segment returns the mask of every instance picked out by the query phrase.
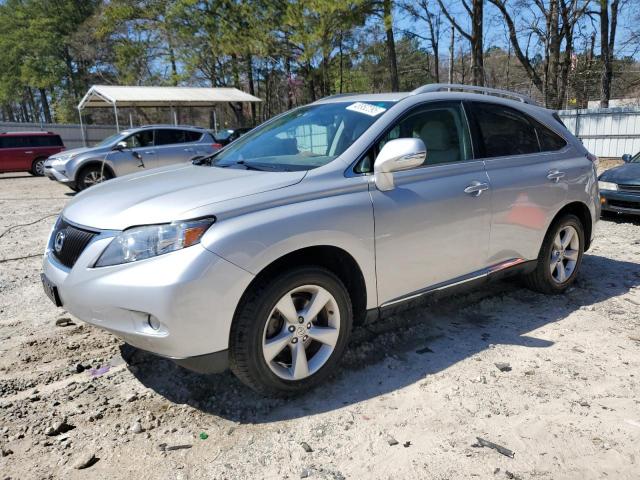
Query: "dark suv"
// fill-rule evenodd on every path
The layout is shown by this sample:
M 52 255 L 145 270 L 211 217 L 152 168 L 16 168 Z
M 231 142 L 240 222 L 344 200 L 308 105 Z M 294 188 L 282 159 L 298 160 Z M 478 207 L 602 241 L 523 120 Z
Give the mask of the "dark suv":
M 36 176 L 44 176 L 44 161 L 51 155 L 61 152 L 65 148 L 62 140 L 59 135 L 50 132 L 38 131 L 32 132 L 12 132 L 0 133 L 0 173 L 27 171 Z

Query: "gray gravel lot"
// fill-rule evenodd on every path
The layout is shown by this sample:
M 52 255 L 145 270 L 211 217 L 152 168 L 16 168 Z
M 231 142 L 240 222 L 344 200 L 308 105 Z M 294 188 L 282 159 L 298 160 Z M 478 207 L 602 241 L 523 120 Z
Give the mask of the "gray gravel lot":
M 41 254 L 54 217 L 71 197 L 68 189 L 46 179 L 8 173 L 0 176 L 0 478 L 31 478 L 198 479 L 202 478 L 435 479 L 492 478 L 549 479 L 640 478 L 640 222 L 626 218 L 599 222 L 596 243 L 586 256 L 576 285 L 565 296 L 547 297 L 525 290 L 513 279 L 357 330 L 340 372 L 326 385 L 299 398 L 287 401 L 259 398 L 229 374 L 205 376 L 187 372 L 169 362 L 130 348 L 110 335 L 71 317 L 46 299 L 40 284 Z M 479 443 L 477 436 L 516 452 L 512 458 Z

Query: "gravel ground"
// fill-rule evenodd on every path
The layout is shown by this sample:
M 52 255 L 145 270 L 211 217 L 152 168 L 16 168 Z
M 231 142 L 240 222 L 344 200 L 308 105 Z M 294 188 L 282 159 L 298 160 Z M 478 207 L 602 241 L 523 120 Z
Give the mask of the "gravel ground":
M 46 298 L 40 285 L 41 253 L 55 215 L 71 197 L 68 189 L 45 179 L 16 174 L 0 176 L 0 478 L 32 478 L 195 479 L 206 478 L 431 479 L 502 478 L 538 479 L 591 478 L 638 479 L 640 462 L 640 222 L 627 218 L 599 222 L 595 245 L 585 257 L 577 284 L 564 296 L 546 297 L 524 289 L 513 279 L 357 330 L 341 369 L 331 381 L 312 393 L 287 401 L 259 398 L 229 374 L 207 376 L 190 373 L 164 360 L 130 348 L 112 336 L 70 317 Z M 515 454 L 491 448 L 475 437 L 499 444 Z

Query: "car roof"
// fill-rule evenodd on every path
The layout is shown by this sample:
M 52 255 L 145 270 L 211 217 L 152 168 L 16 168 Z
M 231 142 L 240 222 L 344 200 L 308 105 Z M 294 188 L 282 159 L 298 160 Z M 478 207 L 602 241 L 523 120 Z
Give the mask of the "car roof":
M 9 136 L 44 136 L 59 135 L 53 132 L 43 131 L 13 131 L 11 132 L 0 132 L 0 135 Z

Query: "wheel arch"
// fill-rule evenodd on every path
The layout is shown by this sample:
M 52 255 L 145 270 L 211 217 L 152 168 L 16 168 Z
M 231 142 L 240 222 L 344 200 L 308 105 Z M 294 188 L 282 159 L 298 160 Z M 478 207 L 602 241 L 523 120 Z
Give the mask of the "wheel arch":
M 76 169 L 73 181 L 77 183 L 80 174 L 85 170 L 90 167 L 95 166 L 102 168 L 103 160 L 93 159 L 81 163 Z M 112 167 L 104 160 L 104 168 L 106 172 L 107 170 L 113 179 L 116 175 Z
M 316 245 L 305 247 L 288 253 L 273 261 L 261 269 L 245 290 L 243 297 L 258 283 L 269 279 L 296 266 L 309 265 L 323 267 L 335 274 L 344 284 L 351 299 L 354 315 L 354 324 L 363 324 L 366 315 L 367 299 L 367 290 L 364 275 L 359 265 L 353 256 L 343 249 L 335 246 L 327 245 Z
M 585 240 L 585 246 L 584 250 L 585 252 L 590 248 L 593 229 L 593 221 L 591 213 L 588 207 L 584 202 L 576 201 L 568 204 L 561 208 L 556 214 L 549 225 L 549 228 L 560 218 L 564 215 L 568 214 L 572 214 L 578 217 L 584 228 Z

